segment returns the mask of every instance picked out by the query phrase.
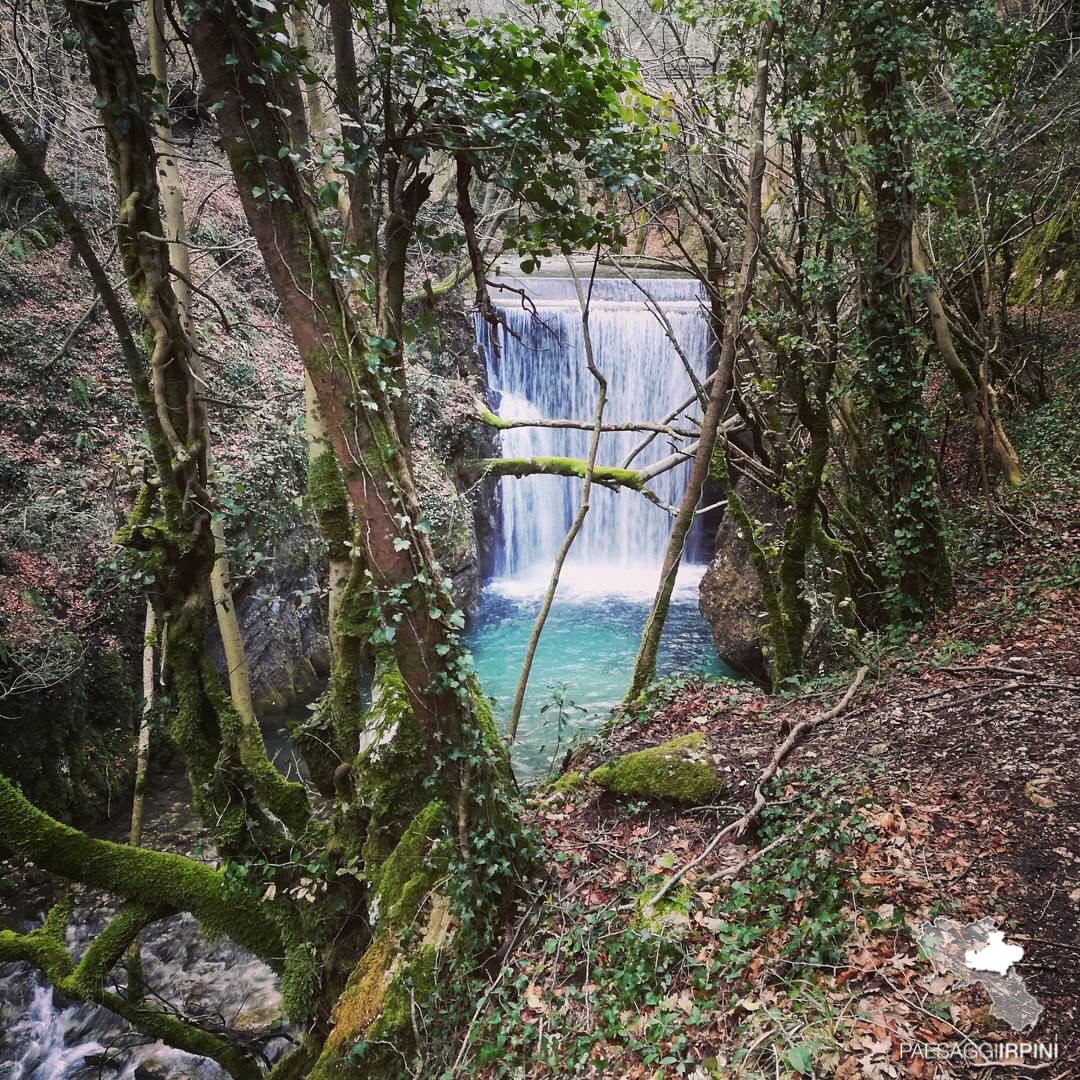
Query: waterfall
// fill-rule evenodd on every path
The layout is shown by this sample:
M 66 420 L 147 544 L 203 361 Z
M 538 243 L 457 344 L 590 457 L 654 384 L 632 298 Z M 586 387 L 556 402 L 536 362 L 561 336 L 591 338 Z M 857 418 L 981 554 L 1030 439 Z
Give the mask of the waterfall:
M 588 320 L 597 365 L 609 383 L 604 422 L 659 421 L 690 397 L 694 389 L 664 324 L 649 307 L 644 289 L 662 313 L 700 381 L 705 378 L 708 352 L 708 329 L 701 286 L 694 280 L 666 277 L 640 279 L 639 285 L 622 277 L 595 279 Z M 531 305 L 510 289 L 492 290 L 492 297 L 508 325 L 498 329 L 499 350 L 493 349 L 489 328 L 478 319 L 478 335 L 484 347 L 492 409 L 503 419 L 593 419 L 597 388 L 586 367 L 580 309 L 572 277 L 499 278 L 499 282 L 527 292 Z M 590 510 L 567 563 L 567 574 L 616 591 L 654 589 L 670 531 L 672 516 L 633 491 L 594 487 Z M 496 578 L 525 579 L 546 577 L 578 506 L 582 481 L 550 476 L 502 479 L 499 494 L 498 547 L 493 564 Z M 547 428 L 518 428 L 501 431 L 502 456 L 514 458 L 545 456 L 585 458 L 590 432 Z M 602 434 L 597 464 L 619 466 L 646 433 L 616 432 Z M 686 483 L 689 461 L 654 479 L 649 486 L 665 504 L 677 506 Z M 634 468 L 656 461 L 688 443 L 660 433 L 634 461 Z M 700 561 L 706 553 L 696 528 L 690 535 L 685 561 Z M 694 405 L 686 415 L 700 421 L 701 409 Z

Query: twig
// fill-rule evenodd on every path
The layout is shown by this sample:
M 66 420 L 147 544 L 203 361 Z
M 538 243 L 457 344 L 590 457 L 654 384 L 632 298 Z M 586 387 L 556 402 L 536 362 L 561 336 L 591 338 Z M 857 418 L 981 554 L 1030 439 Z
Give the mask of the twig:
M 775 751 L 769 764 L 761 774 L 756 785 L 754 802 L 747 813 L 718 832 L 701 853 L 685 864 L 669 878 L 643 908 L 646 917 L 659 902 L 687 872 L 703 862 L 719 844 L 733 834 L 742 835 L 759 815 L 766 804 L 763 787 L 775 774 L 783 760 L 803 734 L 836 717 L 847 707 L 868 673 L 868 666 L 863 666 L 858 670 L 853 681 L 839 702 L 829 710 L 815 718 L 805 720 L 794 726 L 784 741 Z
M 1027 941 L 1055 946 L 1056 948 L 1080 952 L 1080 947 L 1066 943 L 1024 935 L 1010 933 L 1009 936 L 1012 939 Z
M 997 672 L 1012 676 L 1037 677 L 1039 673 L 1033 670 L 1000 665 L 954 665 L 938 669 L 947 672 L 961 674 L 989 674 Z
M 944 702 L 930 707 L 929 711 L 935 711 L 942 708 L 949 708 L 972 703 L 990 697 L 1021 688 L 1022 684 L 1016 680 L 1006 683 L 996 684 L 992 688 L 951 701 Z
M 208 301 L 216 310 L 226 334 L 232 334 L 232 327 L 222 305 L 210 293 L 191 281 L 190 277 L 175 267 L 170 265 L 169 272 L 183 282 L 194 292 Z
M 815 811 L 802 820 L 795 828 L 782 834 L 774 840 L 751 855 L 743 859 L 736 865 L 710 877 L 710 882 L 723 880 L 725 878 L 733 879 L 739 876 L 745 869 L 782 844 L 800 835 L 805 827 L 819 816 L 819 812 Z
M 1000 678 L 1008 676 L 1019 676 L 1031 679 L 1040 679 L 1042 673 L 1038 671 L 1001 665 L 958 665 L 938 669 L 946 672 L 967 675 L 973 675 L 982 674 Z M 1080 685 L 1040 681 L 1033 689 L 1055 689 L 1073 693 L 1080 692 Z M 1017 685 L 1015 679 L 999 689 L 1012 689 Z

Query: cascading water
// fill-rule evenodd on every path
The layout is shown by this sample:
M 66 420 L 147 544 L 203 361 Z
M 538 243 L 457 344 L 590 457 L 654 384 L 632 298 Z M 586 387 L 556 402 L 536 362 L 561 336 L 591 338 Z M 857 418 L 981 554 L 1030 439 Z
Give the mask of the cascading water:
M 655 278 L 636 283 L 623 278 L 597 278 L 592 289 L 589 323 L 595 359 L 608 384 L 604 421 L 611 424 L 661 420 L 690 397 L 694 389 L 670 332 L 700 383 L 705 377 L 709 350 L 700 283 L 687 279 Z M 487 325 L 477 326 L 486 351 L 488 385 L 496 413 L 505 420 L 547 418 L 592 421 L 598 387 L 585 366 L 581 312 L 573 280 L 569 278 L 505 279 L 505 284 L 526 289 L 536 310 L 525 307 L 516 293 L 495 289 L 492 296 L 508 326 L 499 330 L 499 349 L 494 348 Z M 590 511 L 567 564 L 573 580 L 581 580 L 585 569 L 597 587 L 616 581 L 624 591 L 634 583 L 653 590 L 672 522 L 666 511 L 631 492 L 598 488 L 592 495 Z M 538 476 L 504 481 L 500 486 L 499 546 L 495 554 L 496 577 L 516 579 L 547 574 L 577 507 L 582 482 L 559 477 Z M 503 457 L 586 457 L 590 434 L 586 431 L 546 428 L 515 428 L 501 432 Z M 638 431 L 603 434 L 597 464 L 619 466 L 644 436 Z M 676 505 L 686 482 L 686 463 L 656 477 L 649 486 L 664 503 Z M 655 462 L 686 446 L 660 434 L 634 460 L 634 468 Z M 701 539 L 694 531 L 685 557 L 692 564 L 703 555 Z M 645 293 L 651 297 L 667 325 L 649 307 Z
M 0 1080 L 226 1080 L 226 1073 L 211 1060 L 195 1057 L 140 1036 L 105 1008 L 63 1000 L 39 976 L 21 964 L 0 965 Z M 142 935 L 143 972 L 152 990 L 187 1015 L 217 1017 L 238 1030 L 262 1029 L 281 1019 L 281 1003 L 273 971 L 226 939 L 206 943 L 194 918 L 185 914 L 156 924 Z M 89 912 L 69 929 L 67 946 L 77 958 L 104 924 L 110 910 L 104 907 Z M 263 1050 L 271 1061 L 279 1058 L 290 1045 L 281 1038 L 265 1041 Z
M 536 655 L 514 753 L 518 775 L 529 780 L 558 764 L 568 740 L 595 727 L 625 692 L 649 602 L 657 585 L 672 518 L 633 490 L 594 488 L 589 513 L 562 572 L 558 593 Z M 596 363 L 608 382 L 604 423 L 660 422 L 695 393 L 683 356 L 700 382 L 706 378 L 709 332 L 699 283 L 684 278 L 647 278 L 637 283 L 621 278 L 597 278 L 591 294 L 589 324 Z M 579 504 L 582 481 L 558 476 L 533 476 L 500 480 L 494 573 L 470 621 L 469 637 L 481 683 L 505 720 L 527 643 L 554 560 Z M 489 326 L 478 318 L 477 333 L 485 354 L 491 408 L 503 419 L 593 419 L 597 387 L 586 367 L 580 305 L 572 277 L 497 278 L 507 288 L 491 290 L 508 327 L 500 329 L 496 350 Z M 715 656 L 709 632 L 697 609 L 697 584 L 707 552 L 702 529 L 691 531 L 680 579 L 666 621 L 657 670 L 727 673 Z M 589 431 L 524 426 L 500 431 L 501 455 L 509 458 L 586 457 Z M 616 432 L 602 434 L 597 464 L 620 466 L 648 433 Z M 679 504 L 690 464 L 684 463 L 654 478 L 648 486 L 667 505 Z M 661 433 L 632 462 L 636 469 L 665 458 L 690 444 Z M 702 414 L 696 402 L 672 426 L 685 428 Z
M 0 964 L 0 1080 L 226 1080 L 227 1074 L 210 1059 L 195 1057 L 138 1034 L 108 1009 L 66 999 L 25 964 Z M 223 936 L 208 940 L 193 917 L 183 914 L 152 923 L 140 935 L 144 980 L 157 1005 L 167 1005 L 183 1015 L 234 1028 L 259 1044 L 269 1060 L 278 1060 L 288 1049 L 295 1032 L 281 1029 L 282 1003 L 274 971 Z M 191 813 L 188 782 L 182 771 L 157 772 L 147 794 L 144 842 L 159 850 L 190 852 L 209 839 Z M 67 949 L 77 961 L 116 912 L 112 903 L 103 895 L 80 890 L 66 937 Z M 23 933 L 41 925 L 42 911 L 50 906 L 48 893 L 31 887 L 25 896 L 18 890 L 5 894 L 0 910 L 0 926 Z M 118 841 L 128 835 L 127 821 L 121 817 L 101 827 L 101 837 Z M 123 961 L 112 973 L 120 987 L 125 981 Z

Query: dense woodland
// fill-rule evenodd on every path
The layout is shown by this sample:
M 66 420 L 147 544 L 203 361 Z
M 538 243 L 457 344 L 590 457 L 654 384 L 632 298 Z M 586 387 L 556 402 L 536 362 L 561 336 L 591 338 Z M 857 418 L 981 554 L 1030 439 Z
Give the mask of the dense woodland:
M 101 1005 L 142 1037 L 213 1061 L 230 1077 L 961 1075 L 899 1056 L 899 1041 L 971 1032 L 978 1006 L 915 983 L 913 927 L 930 914 L 1007 915 L 1075 963 L 1080 471 L 1077 430 L 1080 168 L 1080 19 L 1070 3 L 952 0 L 595 4 L 564 0 L 472 5 L 273 0 L 2 0 L 0 55 L 0 837 L 8 894 L 47 897 L 45 920 L 4 919 L 0 961 L 32 966 L 67 1000 Z M 509 757 L 534 650 L 595 486 L 658 503 L 651 479 L 690 461 L 625 698 L 603 730 L 552 764 L 552 783 L 522 790 Z M 708 370 L 679 412 L 622 425 L 673 448 L 668 464 L 601 464 L 607 385 L 588 334 L 594 277 L 647 270 L 700 281 L 710 340 Z M 507 334 L 499 269 L 526 276 L 558 266 L 574 277 L 596 412 L 558 422 L 590 433 L 586 457 L 504 457 L 475 339 Z M 536 473 L 579 483 L 581 498 L 528 647 L 512 716 L 496 718 L 464 639 L 499 485 Z M 140 934 L 183 913 L 267 964 L 280 991 L 279 1016 L 254 1026 L 180 1007 L 143 976 Z M 691 527 L 707 509 L 714 551 L 701 606 L 739 679 L 657 678 L 657 652 Z M 145 809 L 162 777 L 182 770 L 201 840 L 160 849 Z M 1064 1054 L 1075 1053 L 1075 973 L 1039 988 Z M 260 721 L 305 694 L 287 732 L 302 774 L 278 768 Z M 68 924 L 104 896 L 111 918 L 74 950 Z M 999 747 L 1001 784 L 970 750 Z

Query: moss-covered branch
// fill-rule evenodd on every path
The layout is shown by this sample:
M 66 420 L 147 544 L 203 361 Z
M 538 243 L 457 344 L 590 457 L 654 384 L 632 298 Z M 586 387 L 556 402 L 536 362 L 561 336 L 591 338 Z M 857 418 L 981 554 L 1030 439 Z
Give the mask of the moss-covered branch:
M 523 477 L 538 475 L 549 475 L 585 479 L 587 462 L 582 459 L 558 457 L 535 457 L 521 459 L 499 458 L 480 459 L 471 464 L 477 476 L 493 476 Z M 591 474 L 591 481 L 612 490 L 623 488 L 635 491 L 647 500 L 669 513 L 675 513 L 674 509 L 657 496 L 647 485 L 648 479 L 685 461 L 685 456 L 681 454 L 666 458 L 661 462 L 641 470 L 610 466 L 595 466 Z M 687 453 L 692 453 L 694 447 L 689 447 Z
M 103 990 L 106 977 L 144 927 L 173 913 L 168 908 L 150 907 L 140 904 L 126 904 L 93 940 L 72 975 L 73 981 L 88 998 Z
M 182 856 L 95 839 L 69 826 L 61 824 L 31 804 L 6 778 L 0 776 L 0 846 L 29 859 L 38 867 L 70 880 L 112 892 L 130 901 L 157 909 L 164 907 L 190 912 L 206 929 L 226 935 L 280 972 L 285 954 L 281 934 L 266 905 L 249 895 L 224 895 L 224 875 L 208 866 Z
M 479 460 L 476 464 L 477 472 L 486 475 L 521 477 L 536 475 L 552 475 L 584 479 L 587 463 L 584 459 L 558 457 L 536 457 L 519 459 L 507 458 L 489 458 Z M 643 493 L 644 483 L 640 471 L 609 466 L 595 466 L 592 476 L 593 482 L 612 487 L 625 487 Z

